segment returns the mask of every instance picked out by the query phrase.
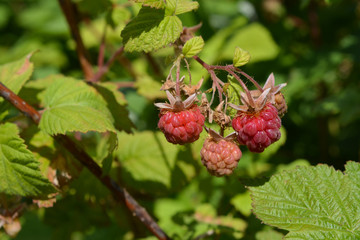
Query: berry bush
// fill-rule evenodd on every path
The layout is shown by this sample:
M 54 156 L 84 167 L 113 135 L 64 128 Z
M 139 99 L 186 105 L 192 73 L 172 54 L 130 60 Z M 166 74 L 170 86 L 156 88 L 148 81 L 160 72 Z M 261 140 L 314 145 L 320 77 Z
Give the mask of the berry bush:
M 360 140 L 358 136 L 360 119 L 359 93 L 360 5 L 357 1 L 325 0 L 297 1 L 263 0 L 258 1 L 236 0 L 221 1 L 211 0 L 79 0 L 37 1 L 0 1 L 0 240 L 19 239 L 144 239 L 242 239 L 246 240 L 311 239 L 360 239 L 360 169 L 359 158 Z

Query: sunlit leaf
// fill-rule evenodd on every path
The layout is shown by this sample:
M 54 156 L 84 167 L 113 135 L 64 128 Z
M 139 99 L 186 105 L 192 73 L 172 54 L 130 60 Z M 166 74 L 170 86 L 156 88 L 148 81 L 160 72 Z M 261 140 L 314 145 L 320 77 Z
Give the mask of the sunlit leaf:
M 294 170 L 284 171 L 271 177 L 270 181 L 264 185 L 259 187 L 250 187 L 251 194 L 253 201 L 254 213 L 265 223 L 283 229 L 290 231 L 285 238 L 288 239 L 358 239 L 360 236 L 360 200 L 358 192 L 358 186 L 353 181 L 357 181 L 360 172 L 359 163 L 349 162 L 346 166 L 345 174 L 326 165 L 320 165 L 313 167 L 299 167 Z
M 194 37 L 192 38 L 186 42 L 182 50 L 182 52 L 184 55 L 184 56 L 189 58 L 194 56 L 200 53 L 202 50 L 204 46 L 204 40 L 201 38 L 203 37 Z
M 192 11 L 192 10 L 196 10 L 199 6 L 199 4 L 197 1 L 187 0 L 166 0 L 166 10 L 170 13 L 168 14 L 173 14 L 177 15 Z
M 250 61 L 250 57 L 251 57 L 249 52 L 238 47 L 236 47 L 233 59 L 233 64 L 235 67 L 239 67 L 244 65 L 248 63 Z
M 148 7 L 142 7 L 138 15 L 130 22 L 126 26 L 123 30 L 121 34 L 125 47 L 125 51 L 131 52 L 136 51 L 141 51 L 148 52 L 159 49 L 175 41 L 179 37 L 182 30 L 182 22 L 177 16 L 173 15 L 165 15 L 165 10 L 161 9 L 157 9 Z
M 39 162 L 36 161 L 32 153 L 27 148 L 23 141 L 19 136 L 19 132 L 17 127 L 15 124 L 8 123 L 0 125 L 0 177 L 1 181 L 0 188 L 0 192 L 11 195 L 16 195 L 38 197 L 45 197 L 49 194 L 57 192 L 52 185 L 41 173 L 39 167 Z
M 59 77 L 50 87 L 45 90 L 43 104 L 45 108 L 39 125 L 41 129 L 51 135 L 58 134 L 64 134 L 67 132 L 79 131 L 80 132 L 96 131 L 101 132 L 110 131 L 115 132 L 115 129 L 112 123 L 113 119 L 109 111 L 106 106 L 106 103 L 100 95 L 92 88 L 82 81 L 64 77 Z
M 18 94 L 22 87 L 30 77 L 33 71 L 33 63 L 29 61 L 33 53 L 31 53 L 16 61 L 2 65 L 0 67 L 0 82 L 16 94 Z M 0 98 L 0 114 L 1 112 L 0 120 L 7 115 L 6 110 L 10 105 L 8 102 L 4 102 L 4 98 Z

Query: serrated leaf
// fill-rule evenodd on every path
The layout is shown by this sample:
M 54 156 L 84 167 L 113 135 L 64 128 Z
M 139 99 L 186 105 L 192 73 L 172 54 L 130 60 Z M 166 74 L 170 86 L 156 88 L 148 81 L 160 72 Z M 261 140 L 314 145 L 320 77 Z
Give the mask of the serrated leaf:
M 116 86 L 110 82 L 105 83 L 100 83 L 94 86 L 97 90 L 105 100 L 110 111 L 114 119 L 114 125 L 116 129 L 120 131 L 124 131 L 131 134 L 132 128 L 136 128 L 132 122 L 129 118 L 129 112 L 126 107 L 127 103 L 124 95 L 119 91 L 118 91 Z
M 202 37 L 198 36 L 192 38 L 186 42 L 182 50 L 182 52 L 184 56 L 189 58 L 194 56 L 200 53 L 202 50 L 204 46 L 204 41 Z
M 0 125 L 0 177 L 1 181 L 0 188 L 0 192 L 11 195 L 16 195 L 36 197 L 45 197 L 50 194 L 57 192 L 51 184 L 41 173 L 39 167 L 39 162 L 36 161 L 31 151 L 29 151 L 24 143 L 24 140 L 19 137 L 19 132 L 17 127 L 15 124 L 8 123 Z
M 77 80 L 65 77 L 60 77 L 55 80 L 51 86 L 47 88 L 44 94 L 43 104 L 45 108 L 40 121 L 39 127 L 50 135 L 60 134 L 64 134 L 67 132 L 75 132 L 73 131 L 86 132 L 91 131 L 104 132 L 109 131 L 116 132 L 116 131 L 112 123 L 113 119 L 109 111 L 106 106 L 106 102 L 102 98 L 95 90 L 82 81 Z
M 177 15 L 192 11 L 192 10 L 196 10 L 199 6 L 199 3 L 195 1 L 187 0 L 167 0 L 166 3 L 166 9 L 168 13 L 168 15 L 173 15 L 173 14 Z
M 125 46 L 125 51 L 131 52 L 136 51 L 141 51 L 148 52 L 156 50 L 161 48 L 173 42 L 178 39 L 182 31 L 182 23 L 180 19 L 176 16 L 172 15 L 168 16 L 165 15 L 165 9 L 158 9 L 147 7 L 142 7 L 138 15 L 130 22 L 126 26 L 121 33 L 121 37 L 123 38 L 123 43 Z
M 144 6 L 146 6 L 159 9 L 160 8 L 164 8 L 165 6 L 165 1 L 163 0 L 132 0 L 133 2 L 140 3 Z
M 244 65 L 248 63 L 250 61 L 250 57 L 251 57 L 249 52 L 238 47 L 236 47 L 235 50 L 233 60 L 233 64 L 235 67 L 239 67 Z
M 350 162 L 346 167 L 345 175 L 339 171 L 335 171 L 335 169 L 326 165 L 319 165 L 315 167 L 298 167 L 297 169 L 289 171 L 284 171 L 271 177 L 270 181 L 264 185 L 259 187 L 250 187 L 251 194 L 253 201 L 254 212 L 264 223 L 290 231 L 285 239 L 360 239 L 360 200 L 357 196 L 356 191 L 357 190 L 352 180 L 352 176 L 360 174 L 359 163 Z
M 0 67 L 0 82 L 2 83 L 16 94 L 18 94 L 22 87 L 30 77 L 33 71 L 33 63 L 29 61 L 33 53 L 31 53 L 16 61 L 2 65 Z M 8 114 L 3 112 L 11 105 L 2 98 L 0 98 L 0 113 L 5 113 L 0 116 L 0 120 Z

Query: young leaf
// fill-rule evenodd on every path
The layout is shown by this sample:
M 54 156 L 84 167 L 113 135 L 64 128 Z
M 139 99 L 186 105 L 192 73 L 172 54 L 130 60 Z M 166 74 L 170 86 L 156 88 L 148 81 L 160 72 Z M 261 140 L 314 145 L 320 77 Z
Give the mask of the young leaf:
M 265 223 L 283 229 L 290 231 L 285 237 L 287 239 L 360 239 L 360 199 L 357 191 L 358 186 L 353 181 L 353 176 L 360 176 L 360 170 L 359 163 L 349 162 L 346 166 L 345 174 L 326 165 L 319 165 L 315 167 L 300 167 L 291 171 L 284 171 L 271 177 L 270 181 L 264 185 L 259 187 L 250 187 L 251 194 L 253 201 L 254 213 Z
M 55 188 L 52 185 L 41 173 L 39 167 L 39 162 L 36 161 L 32 153 L 27 148 L 23 141 L 19 136 L 19 132 L 17 127 L 15 124 L 8 123 L 0 125 L 0 177 L 1 181 L 0 188 L 0 192 L 11 195 L 16 195 L 36 197 L 45 197 L 50 194 L 56 192 Z
M 125 51 L 131 52 L 136 51 L 141 51 L 148 52 L 159 49 L 165 46 L 170 43 L 174 42 L 180 35 L 182 31 L 182 22 L 177 16 L 173 15 L 165 15 L 165 9 L 158 9 L 147 7 L 142 7 L 138 15 L 130 22 L 126 26 L 121 33 L 125 47 Z
M 70 78 L 64 77 L 60 77 L 54 81 L 52 85 L 45 90 L 43 104 L 45 107 L 39 126 L 44 131 L 51 135 L 60 134 L 64 134 L 67 132 L 79 131 L 80 132 L 96 131 L 101 132 L 110 131 L 114 132 L 116 131 L 113 125 L 113 119 L 102 97 L 92 88 L 82 81 L 80 81 Z
M 204 46 L 204 40 L 199 36 L 192 38 L 186 42 L 182 50 L 183 55 L 188 58 L 192 57 L 200 53 L 202 50 Z
M 248 63 L 250 59 L 250 55 L 249 52 L 238 47 L 236 47 L 233 59 L 233 64 L 235 67 L 239 67 L 244 65 Z
M 30 77 L 33 71 L 33 63 L 29 61 L 33 53 L 31 53 L 19 60 L 9 63 L 0 66 L 0 82 L 2 83 L 16 94 L 18 94 L 22 87 Z M 2 113 L 11 105 L 7 102 L 4 102 L 4 98 L 0 98 L 0 113 Z M 2 118 L 8 114 L 4 113 L 6 114 L 2 114 Z
M 142 3 L 143 6 L 146 6 L 159 9 L 165 7 L 165 0 L 131 0 L 137 3 Z
M 195 10 L 199 7 L 199 3 L 195 1 L 187 0 L 167 0 L 166 3 L 166 9 L 168 13 L 169 11 L 169 15 L 173 15 L 173 14 L 177 15 L 192 11 L 193 10 Z

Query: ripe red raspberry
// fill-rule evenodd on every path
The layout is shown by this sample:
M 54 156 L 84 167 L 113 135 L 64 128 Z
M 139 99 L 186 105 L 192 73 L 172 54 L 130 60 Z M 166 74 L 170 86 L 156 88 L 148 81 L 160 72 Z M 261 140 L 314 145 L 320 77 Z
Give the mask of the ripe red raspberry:
M 181 144 L 191 143 L 197 140 L 199 136 L 203 129 L 205 118 L 201 113 L 199 108 L 197 105 L 193 105 L 191 108 L 180 111 L 170 111 L 162 108 L 159 115 L 160 119 L 158 125 L 159 129 L 163 132 L 166 138 L 170 143 L 177 144 Z
M 251 152 L 263 152 L 266 147 L 280 139 L 281 135 L 280 130 L 281 125 L 281 121 L 278 115 L 278 111 L 272 104 L 268 102 L 260 111 L 252 113 L 250 112 L 243 112 L 239 111 L 238 116 L 232 120 L 232 124 L 233 128 L 238 134 L 238 142 L 241 144 L 246 145 Z
M 230 175 L 237 166 L 240 159 L 242 155 L 240 148 L 232 141 L 224 139 L 217 140 L 212 137 L 208 137 L 205 141 L 202 148 L 200 153 L 201 155 L 201 160 L 203 164 L 211 174 L 218 177 L 226 175 Z

